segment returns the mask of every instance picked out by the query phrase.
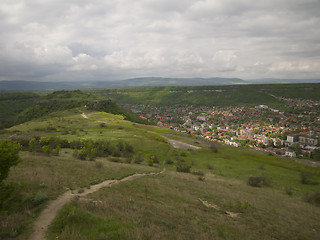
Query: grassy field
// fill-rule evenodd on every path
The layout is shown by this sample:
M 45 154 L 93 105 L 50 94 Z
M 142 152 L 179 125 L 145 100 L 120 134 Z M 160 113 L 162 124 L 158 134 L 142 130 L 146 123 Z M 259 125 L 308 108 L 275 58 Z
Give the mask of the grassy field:
M 134 156 L 128 157 L 98 157 L 92 161 L 73 158 L 74 149 L 62 148 L 58 156 L 24 151 L 20 153 L 22 161 L 12 169 L 6 183 L 12 188 L 10 197 L 3 205 L 0 218 L 1 239 L 26 239 L 32 230 L 32 223 L 49 200 L 56 198 L 68 189 L 78 192 L 107 179 L 119 179 L 137 172 L 159 172 L 162 168 L 162 162 L 166 162 L 166 173 L 154 176 L 147 176 L 102 189 L 86 197 L 91 201 L 74 200 L 66 205 L 60 212 L 48 231 L 48 239 L 316 239 L 320 238 L 320 207 L 304 201 L 307 196 L 320 191 L 320 168 L 312 168 L 289 159 L 273 156 L 247 149 L 240 149 L 222 146 L 215 152 L 207 146 L 178 135 L 173 135 L 173 131 L 167 129 L 137 124 L 124 120 L 122 116 L 76 108 L 71 110 L 53 113 L 45 117 L 12 127 L 3 132 L 1 137 L 24 138 L 40 137 L 42 139 L 57 137 L 70 141 L 90 139 L 95 141 L 124 142 L 131 144 L 134 149 Z M 202 147 L 196 151 L 176 149 L 166 142 L 167 137 Z M 267 184 L 260 187 L 252 187 L 247 184 L 250 177 L 263 177 Z M 186 164 L 191 173 L 181 173 L 176 171 L 179 162 Z M 146 158 L 152 154 L 157 156 L 160 162 L 150 165 Z M 301 184 L 301 171 L 312 180 L 307 184 Z M 134 160 L 135 156 L 142 156 L 144 160 L 137 165 Z
M 103 189 L 87 197 L 100 202 L 96 204 L 74 201 L 63 208 L 49 230 L 49 239 L 177 239 L 317 239 L 319 235 L 319 209 L 301 201 L 299 198 L 291 197 L 271 188 L 262 189 L 248 187 L 245 182 L 210 175 L 206 176 L 206 181 L 200 181 L 194 175 L 170 172 L 163 175 L 138 179 L 133 182 L 126 182 L 113 187 Z M 199 199 L 206 201 L 216 206 L 216 208 L 205 207 Z M 234 218 L 227 214 L 227 211 L 233 213 Z

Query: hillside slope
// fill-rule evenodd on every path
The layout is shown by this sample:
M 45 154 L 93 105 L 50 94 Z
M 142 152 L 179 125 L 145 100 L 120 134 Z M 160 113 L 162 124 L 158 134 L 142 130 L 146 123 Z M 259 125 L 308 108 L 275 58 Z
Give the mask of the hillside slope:
M 295 98 L 310 99 L 320 101 L 320 84 L 275 84 L 273 85 L 256 85 L 210 86 L 178 87 L 148 87 L 142 88 L 120 89 L 88 90 L 87 91 L 98 96 L 106 96 L 118 103 L 123 104 L 127 103 L 134 104 L 148 104 L 161 106 L 162 105 L 182 104 L 193 105 L 220 106 L 253 106 L 263 104 L 279 108 L 284 107 L 286 103 L 280 99 L 280 97 Z
M 47 239 L 200 239 L 317 239 L 320 235 L 320 212 L 318 196 L 319 192 L 320 169 L 294 162 L 290 159 L 272 156 L 246 149 L 218 146 L 216 151 L 187 135 L 179 135 L 169 129 L 137 124 L 124 120 L 122 116 L 92 110 L 75 108 L 51 113 L 43 117 L 32 120 L 5 130 L 0 136 L 2 138 L 10 138 L 22 144 L 21 161 L 11 172 L 5 183 L 12 188 L 9 199 L 1 202 L 0 229 L 0 239 L 27 239 L 32 234 L 34 222 L 42 210 L 46 209 L 47 204 L 67 192 L 79 196 L 64 206 L 59 212 L 47 231 Z M 123 179 L 136 173 L 160 172 L 164 165 L 167 171 L 158 175 L 147 175 L 128 181 L 121 181 L 116 185 L 103 188 L 86 196 L 82 195 L 102 182 Z M 193 150 L 177 148 L 170 144 L 169 139 L 186 143 L 198 147 Z M 310 180 L 306 185 L 301 182 L 302 174 Z M 254 185 L 251 180 L 263 180 Z
M 80 107 L 91 110 L 102 111 L 114 114 L 123 115 L 125 119 L 134 122 L 149 124 L 147 121 L 145 121 L 135 114 L 129 111 L 124 109 L 116 104 L 108 98 L 98 98 L 94 96 L 80 91 L 81 90 L 70 91 L 66 91 L 57 91 L 45 96 L 36 99 L 33 105 L 29 107 L 19 114 L 14 118 L 14 124 L 20 124 L 27 121 L 48 115 L 50 113 Z

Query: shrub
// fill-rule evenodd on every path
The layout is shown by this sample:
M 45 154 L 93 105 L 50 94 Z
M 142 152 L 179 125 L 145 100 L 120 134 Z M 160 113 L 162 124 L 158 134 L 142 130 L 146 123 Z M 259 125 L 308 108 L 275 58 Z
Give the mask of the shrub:
M 182 172 L 189 173 L 190 171 L 191 166 L 187 165 L 184 161 L 181 160 L 177 162 L 176 169 L 177 172 Z
M 318 184 L 314 181 L 313 176 L 311 173 L 304 170 L 300 171 L 300 182 L 303 184 Z
M 108 159 L 112 162 L 120 162 L 120 158 L 116 157 L 112 157 Z
M 48 197 L 46 193 L 44 192 L 38 191 L 33 200 L 35 206 L 39 205 L 49 199 L 48 198 Z
M 182 157 L 186 157 L 187 155 L 187 153 L 185 152 L 181 152 L 180 155 Z
M 125 145 L 125 151 L 128 153 L 133 154 L 135 152 L 133 146 L 127 143 Z
M 75 158 L 78 158 L 79 152 L 76 148 L 73 152 L 72 156 Z
M 249 178 L 247 184 L 254 187 L 259 187 L 271 185 L 270 184 L 268 180 L 265 176 L 252 176 L 250 177 Z
M 304 195 L 303 200 L 309 203 L 314 204 L 315 204 L 315 205 L 320 207 L 320 192 L 319 191 L 312 194 L 308 194 Z
M 35 138 L 32 138 L 29 142 L 29 151 L 34 153 L 35 151 L 37 142 Z
M 165 161 L 166 164 L 171 164 L 169 165 L 173 164 L 173 162 L 170 157 L 167 157 Z
M 42 149 L 45 154 L 49 156 L 51 153 L 51 149 L 48 145 L 44 145 L 43 147 L 42 145 Z
M 203 176 L 198 176 L 198 180 L 200 181 L 204 181 L 205 179 L 205 177 Z
M 145 159 L 141 156 L 136 156 L 134 159 L 134 163 L 139 164 L 143 162 L 144 160 Z
M 20 146 L 10 140 L 1 140 L 0 143 L 0 183 L 5 179 L 7 178 L 9 171 L 11 166 L 18 164 L 20 157 L 19 159 L 19 154 Z
M 101 162 L 97 161 L 96 160 L 95 164 L 98 169 L 100 169 L 104 166 L 103 165 Z
M 218 152 L 218 149 L 216 144 L 214 143 L 210 143 L 210 147 L 213 152 L 216 153 Z
M 149 158 L 147 160 L 148 166 L 153 166 L 153 160 Z
M 205 175 L 204 172 L 200 171 L 193 171 L 192 174 L 200 176 L 204 176 Z
M 153 163 L 157 163 L 155 164 L 159 163 L 159 160 L 157 155 L 154 155 L 153 159 Z
M 61 148 L 61 147 L 60 143 L 59 146 L 58 144 L 55 150 L 54 155 L 59 156 Z
M 285 190 L 286 194 L 290 196 L 294 195 L 293 194 L 293 191 L 291 187 L 286 187 Z

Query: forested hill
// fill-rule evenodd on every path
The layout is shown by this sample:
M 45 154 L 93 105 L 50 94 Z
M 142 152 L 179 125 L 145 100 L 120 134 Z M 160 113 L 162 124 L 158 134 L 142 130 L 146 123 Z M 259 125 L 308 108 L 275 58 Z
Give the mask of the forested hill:
M 123 115 L 126 120 L 139 123 L 148 124 L 148 122 L 142 119 L 137 115 L 129 111 L 122 108 L 110 99 L 105 97 L 101 98 L 82 92 L 79 89 L 74 91 L 57 91 L 45 96 L 32 95 L 31 101 L 24 105 L 22 101 L 15 102 L 15 94 L 7 95 L 6 102 L 4 100 L 0 102 L 1 109 L 2 111 L 1 116 L 5 116 L 2 119 L 2 128 L 32 120 L 47 115 L 52 112 L 61 111 L 74 108 L 81 107 L 91 110 L 101 111 L 114 114 Z M 18 110 L 14 113 L 10 114 L 9 107 L 5 108 L 4 103 L 6 103 L 11 100 L 11 104 Z M 28 94 L 20 94 L 26 98 Z M 19 108 L 15 105 L 21 106 Z M 11 99 L 7 99 L 11 97 Z
M 281 98 L 295 98 L 316 100 L 320 100 L 320 84 L 316 83 L 312 84 L 285 84 L 251 85 L 210 86 L 178 87 L 152 87 L 138 88 L 116 89 L 92 90 L 88 91 L 99 96 L 106 96 L 118 103 L 123 104 L 129 103 L 134 104 L 148 104 L 161 106 L 162 105 L 182 104 L 195 105 L 220 106 L 252 106 L 262 104 L 269 105 L 275 107 L 281 107 L 285 101 Z
M 85 81 L 81 82 L 77 81 L 65 82 L 47 82 L 25 81 L 0 81 L 0 91 L 30 91 L 53 90 L 57 90 L 88 89 L 116 88 L 142 87 L 163 86 L 192 86 L 215 85 L 227 85 L 249 83 L 239 78 L 221 78 L 217 77 L 213 78 L 172 78 L 150 77 L 146 77 L 144 78 L 136 78 L 123 80 L 113 81 Z

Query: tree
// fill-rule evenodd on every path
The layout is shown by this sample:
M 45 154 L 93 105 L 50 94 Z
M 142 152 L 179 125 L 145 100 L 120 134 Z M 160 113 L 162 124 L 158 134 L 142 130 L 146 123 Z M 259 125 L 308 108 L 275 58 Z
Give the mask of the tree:
M 44 145 L 42 148 L 45 154 L 47 154 L 49 156 L 51 153 L 51 149 L 48 145 Z
M 317 161 L 320 161 L 320 149 L 315 149 L 312 154 L 312 158 Z
M 35 152 L 35 148 L 37 143 L 35 138 L 32 138 L 29 142 L 29 151 L 33 153 Z
M 292 148 L 298 156 L 300 153 L 301 155 L 302 151 L 299 143 L 296 143 L 292 145 Z
M 60 151 L 61 147 L 61 144 L 58 144 L 55 150 L 56 151 L 56 155 L 59 156 Z
M 19 161 L 19 156 L 18 154 L 20 149 L 20 145 L 10 140 L 1 140 L 0 143 L 0 182 L 1 184 L 3 180 L 7 178 L 11 166 L 12 166 L 16 165 Z

